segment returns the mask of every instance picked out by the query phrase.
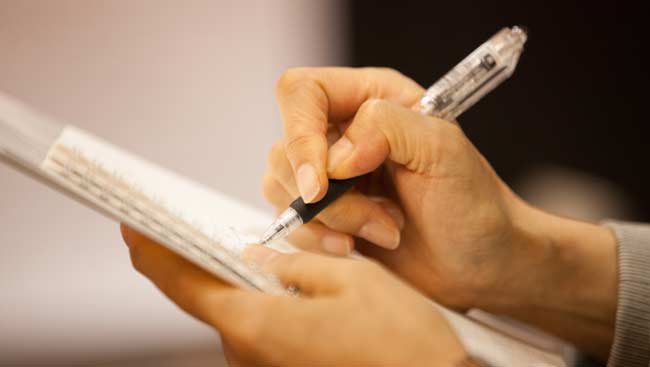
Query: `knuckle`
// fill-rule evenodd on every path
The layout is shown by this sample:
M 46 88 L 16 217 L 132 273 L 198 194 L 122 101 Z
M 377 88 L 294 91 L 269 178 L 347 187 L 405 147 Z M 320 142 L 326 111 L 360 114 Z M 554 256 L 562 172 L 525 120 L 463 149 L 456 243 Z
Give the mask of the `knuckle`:
M 445 121 L 434 121 L 424 134 L 413 137 L 413 141 L 407 141 L 403 144 L 411 145 L 411 149 L 415 149 L 420 152 L 411 154 L 411 160 L 406 164 L 409 170 L 427 175 L 434 176 L 451 172 L 439 171 L 446 166 L 442 163 L 449 162 L 455 162 L 465 153 L 466 147 L 466 140 L 462 131 L 459 127 Z
M 376 120 L 382 116 L 386 113 L 388 107 L 388 103 L 384 100 L 380 99 L 369 99 L 364 102 L 359 109 L 357 113 L 358 118 L 365 120 L 371 121 Z
M 306 79 L 307 73 L 308 68 L 290 68 L 282 73 L 278 79 L 276 83 L 276 94 L 283 94 L 287 91 L 290 91 L 294 89 L 296 84 L 300 84 Z
M 372 68 L 371 75 L 378 79 L 383 79 L 388 81 L 392 84 L 396 84 L 400 85 L 402 90 L 400 96 L 401 96 L 400 100 L 404 105 L 405 107 L 410 108 L 414 102 L 418 100 L 424 91 L 424 88 L 412 79 L 395 69 L 384 67 L 379 67 L 377 68 Z
M 312 150 L 314 146 L 314 140 L 312 135 L 304 134 L 297 134 L 287 139 L 286 139 L 284 147 L 287 155 L 303 155 L 304 153 Z
M 437 168 L 439 167 L 441 161 L 445 155 L 447 142 L 440 138 L 435 128 L 432 129 L 424 136 L 417 138 L 424 140 L 410 145 L 415 149 L 418 149 L 420 153 L 410 155 L 413 157 L 407 166 L 412 171 L 428 175 L 434 176 Z M 436 142 L 432 144 L 426 142 Z
M 370 69 L 378 74 L 382 74 L 391 77 L 399 77 L 401 78 L 405 76 L 402 73 L 395 69 L 387 67 L 371 67 Z

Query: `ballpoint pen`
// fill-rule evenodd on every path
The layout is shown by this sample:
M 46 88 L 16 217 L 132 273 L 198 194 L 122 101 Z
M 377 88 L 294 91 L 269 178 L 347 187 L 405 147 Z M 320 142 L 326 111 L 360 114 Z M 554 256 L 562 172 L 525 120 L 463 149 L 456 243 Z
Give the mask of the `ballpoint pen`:
M 520 27 L 515 26 L 511 28 L 503 28 L 464 59 L 444 76 L 433 84 L 424 94 L 416 107 L 420 113 L 450 120 L 455 118 L 465 111 L 501 83 L 512 75 L 514 71 L 527 38 L 526 32 Z M 327 193 L 320 201 L 313 203 L 305 203 L 300 196 L 283 212 L 276 219 L 263 234 L 260 243 L 266 244 L 285 237 L 301 225 L 309 221 L 353 186 L 362 176 L 339 180 L 329 179 Z

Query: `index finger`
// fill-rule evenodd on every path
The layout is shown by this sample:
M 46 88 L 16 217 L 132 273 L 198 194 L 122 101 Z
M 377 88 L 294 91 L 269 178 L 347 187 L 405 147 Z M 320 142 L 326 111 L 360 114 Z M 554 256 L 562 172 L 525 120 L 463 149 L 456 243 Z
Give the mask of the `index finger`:
M 391 69 L 367 68 L 358 69 L 329 67 L 331 68 L 300 68 L 287 70 L 278 81 L 276 92 L 284 126 L 287 157 L 291 165 L 301 196 L 305 202 L 315 202 L 321 199 L 327 190 L 327 175 L 326 171 L 327 151 L 327 130 L 329 122 L 342 122 L 351 118 L 366 100 L 375 98 L 384 99 L 410 107 L 414 104 L 423 92 L 423 88 L 410 79 Z

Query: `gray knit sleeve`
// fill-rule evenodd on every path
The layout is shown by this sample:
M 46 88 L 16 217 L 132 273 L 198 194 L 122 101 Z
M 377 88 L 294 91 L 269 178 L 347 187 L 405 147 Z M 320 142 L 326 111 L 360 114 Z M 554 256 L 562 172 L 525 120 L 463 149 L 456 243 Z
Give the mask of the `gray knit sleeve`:
M 634 223 L 606 222 L 605 224 L 613 230 L 616 236 L 618 244 L 618 273 L 619 279 L 618 302 L 614 340 L 608 363 L 608 367 L 650 367 L 650 225 Z

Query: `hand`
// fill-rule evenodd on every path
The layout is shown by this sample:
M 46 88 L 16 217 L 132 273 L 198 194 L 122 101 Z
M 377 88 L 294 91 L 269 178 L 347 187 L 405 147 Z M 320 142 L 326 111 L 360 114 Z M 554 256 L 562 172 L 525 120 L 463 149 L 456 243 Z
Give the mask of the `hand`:
M 476 295 L 503 283 L 503 269 L 510 267 L 516 252 L 515 233 L 511 212 L 516 198 L 466 137 L 457 124 L 422 115 L 410 109 L 423 93 L 423 89 L 411 80 L 392 70 L 371 69 L 322 68 L 289 70 L 278 82 L 277 94 L 284 121 L 285 137 L 271 152 L 263 186 L 264 195 L 281 211 L 299 194 L 307 201 L 318 201 L 327 190 L 327 178 L 348 178 L 375 171 L 373 180 L 362 189 L 347 193 L 320 214 L 316 221 L 301 228 L 292 238 L 300 246 L 318 247 L 336 254 L 346 254 L 352 248 L 353 236 L 357 237 L 357 248 L 381 261 L 429 295 L 449 305 L 465 308 L 475 305 Z M 364 246 L 366 240 L 381 247 Z
M 254 246 L 247 251 L 248 258 L 268 271 L 275 273 L 286 284 L 295 284 L 300 288 L 302 297 L 276 296 L 233 288 L 222 282 L 149 239 L 123 225 L 122 230 L 124 240 L 128 245 L 135 268 L 146 276 L 185 311 L 217 329 L 221 334 L 227 358 L 232 365 L 365 366 L 375 365 L 396 366 L 407 365 L 470 366 L 464 350 L 445 320 L 425 298 L 386 272 L 377 264 L 364 260 L 340 259 L 308 253 L 285 255 L 260 246 Z
M 420 114 L 410 109 L 424 92 L 420 86 L 395 71 L 382 69 L 305 68 L 289 70 L 278 82 L 277 93 L 286 135 L 272 150 L 263 184 L 264 195 L 279 210 L 283 209 L 299 194 L 308 202 L 318 201 L 327 190 L 327 178 L 347 178 L 373 172 L 371 180 L 343 196 L 320 214 L 315 221 L 301 227 L 290 240 L 301 247 L 338 254 L 348 254 L 354 243 L 360 251 L 379 260 L 428 295 L 445 304 L 463 309 L 477 307 L 497 313 L 510 315 L 541 327 L 566 339 L 603 358 L 607 355 L 612 338 L 617 298 L 616 243 L 607 228 L 550 215 L 530 206 L 517 197 L 501 180 L 456 124 Z

